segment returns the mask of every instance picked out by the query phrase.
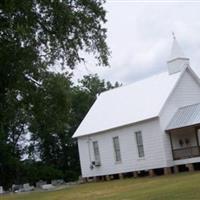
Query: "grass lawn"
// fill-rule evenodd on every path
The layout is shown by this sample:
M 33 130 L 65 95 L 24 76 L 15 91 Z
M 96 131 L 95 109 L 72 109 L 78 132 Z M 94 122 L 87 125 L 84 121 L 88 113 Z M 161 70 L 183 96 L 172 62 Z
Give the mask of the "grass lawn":
M 151 177 L 139 178 L 135 179 L 133 178 L 104 182 L 92 183 L 84 184 L 70 188 L 52 192 L 34 192 L 27 194 L 15 194 L 3 196 L 0 196 L 0 200 L 195 200 L 200 200 L 200 173 L 194 172 L 196 173 L 182 173 L 175 175 L 164 176 L 149 178 Z

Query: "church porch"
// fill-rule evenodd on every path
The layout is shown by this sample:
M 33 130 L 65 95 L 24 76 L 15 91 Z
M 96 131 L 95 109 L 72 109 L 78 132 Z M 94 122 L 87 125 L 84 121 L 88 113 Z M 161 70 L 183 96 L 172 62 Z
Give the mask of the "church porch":
M 172 151 L 172 155 L 174 160 L 182 160 L 198 157 L 200 157 L 200 145 L 199 147 L 200 140 L 199 142 L 200 127 L 199 125 L 195 125 L 195 126 L 186 127 L 172 130 L 168 131 L 168 133 L 170 136 L 171 147 Z
M 166 133 L 169 134 L 170 138 L 173 160 L 178 160 L 189 159 L 197 157 L 200 157 L 200 148 L 199 146 L 200 142 L 199 137 L 200 139 L 200 104 L 192 104 L 194 105 L 190 105 L 179 108 L 171 120 L 167 128 Z

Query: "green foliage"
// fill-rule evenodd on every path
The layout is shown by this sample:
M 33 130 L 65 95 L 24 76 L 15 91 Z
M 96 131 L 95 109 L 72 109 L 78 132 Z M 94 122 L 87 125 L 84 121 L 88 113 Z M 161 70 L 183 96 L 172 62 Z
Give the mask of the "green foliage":
M 42 180 L 46 180 L 49 183 L 51 183 L 51 180 L 63 178 L 64 176 L 62 171 L 55 168 L 49 165 L 44 164 L 44 163 L 39 161 L 37 162 L 29 160 L 25 160 L 25 161 L 18 163 L 17 167 L 18 169 L 17 177 L 14 178 L 12 183 L 18 184 L 29 183 L 34 184 L 38 181 Z
M 105 15 L 105 11 L 102 5 L 105 1 L 101 0 L 80 0 L 82 1 L 74 0 L 62 0 L 64 1 L 56 0 L 53 1 L 49 0 L 33 0 L 29 1 L 25 0 L 2 0 L 0 4 L 0 21 L 1 39 L 2 43 L 6 49 L 10 50 L 9 52 L 4 51 L 4 57 L 9 56 L 14 56 L 11 61 L 3 60 L 8 64 L 18 57 L 18 60 L 15 60 L 15 64 L 22 64 L 25 69 L 27 64 L 33 65 L 32 60 L 39 60 L 43 63 L 51 64 L 55 62 L 55 59 L 62 59 L 69 67 L 74 67 L 76 63 L 81 61 L 84 59 L 80 55 L 80 50 L 95 54 L 100 64 L 107 65 L 108 63 L 108 49 L 105 42 L 106 36 L 106 30 L 101 25 L 106 22 Z M 10 47 L 16 47 L 12 51 Z M 9 55 L 12 52 L 14 55 Z M 28 57 L 22 57 L 23 56 L 30 56 Z
M 96 97 L 96 94 L 102 91 L 104 86 L 98 77 L 84 80 L 84 89 L 79 87 L 75 87 L 71 81 L 71 75 L 67 73 L 56 73 L 50 70 L 53 65 L 62 67 L 67 66 L 73 69 L 76 65 L 85 60 L 81 56 L 83 51 L 90 54 L 93 53 L 99 65 L 108 65 L 108 60 L 109 52 L 105 41 L 106 37 L 106 29 L 102 26 L 106 22 L 105 15 L 105 11 L 103 7 L 104 0 L 34 0 L 1 0 L 0 3 L 0 178 L 0 185 L 4 185 L 7 189 L 12 183 L 22 182 L 26 180 L 34 181 L 40 177 L 48 179 L 60 176 L 59 173 L 64 173 L 71 170 L 78 174 L 80 169 L 78 159 L 77 144 L 71 137 Z M 31 174 L 26 173 L 26 165 L 21 161 L 25 155 L 34 160 L 41 159 L 43 164 L 42 167 L 33 165 L 33 169 L 29 165 Z M 33 172 L 36 166 L 39 169 L 38 174 Z M 91 86 L 94 91 L 89 91 Z
M 91 98 L 91 103 L 93 103 L 97 96 L 98 95 L 103 92 L 117 87 L 121 86 L 121 84 L 117 82 L 116 81 L 114 85 L 112 85 L 112 83 L 108 81 L 106 83 L 105 80 L 99 78 L 97 74 L 93 74 L 95 75 L 85 75 L 82 80 L 79 80 L 80 85 L 82 90 L 89 94 L 89 95 Z M 90 103 L 89 105 L 91 105 Z
M 65 181 L 66 182 L 74 181 L 78 180 L 78 178 L 80 174 L 80 173 L 74 170 L 68 170 L 64 172 L 64 174 L 63 178 Z
M 80 82 L 80 85 L 74 86 L 70 80 L 71 76 L 66 74 L 64 75 L 58 74 L 48 77 L 47 83 L 45 80 L 41 91 L 38 93 L 39 98 L 35 98 L 37 101 L 32 108 L 33 116 L 30 123 L 30 130 L 32 133 L 31 141 L 32 143 L 29 148 L 29 152 L 30 156 L 39 152 L 39 157 L 44 163 L 62 171 L 64 175 L 65 180 L 73 180 L 80 175 L 80 169 L 77 144 L 76 140 L 72 139 L 72 136 L 82 120 L 96 99 L 97 94 L 102 93 L 100 92 L 119 86 L 117 82 L 114 86 L 109 82 L 106 83 L 96 75 L 85 76 Z
M 44 79 L 42 86 L 36 91 L 36 96 L 33 100 L 33 106 L 31 107 L 32 117 L 30 121 L 30 127 L 29 129 L 32 134 L 32 138 L 31 139 L 33 143 L 39 140 L 39 149 L 41 153 L 40 157 L 49 164 L 56 166 L 62 164 L 57 162 L 59 157 L 61 156 L 60 153 L 62 146 L 65 145 L 65 141 L 62 141 L 62 137 L 67 133 L 70 109 L 71 105 L 71 88 L 70 88 L 72 84 L 70 80 L 70 76 L 66 75 L 58 74 L 48 74 Z

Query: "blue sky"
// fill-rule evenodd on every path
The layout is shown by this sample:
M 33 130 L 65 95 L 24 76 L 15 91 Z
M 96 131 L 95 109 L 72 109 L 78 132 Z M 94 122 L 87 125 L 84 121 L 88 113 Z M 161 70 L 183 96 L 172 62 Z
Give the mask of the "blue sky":
M 101 78 L 112 81 L 118 81 L 127 84 L 163 71 L 167 70 L 166 62 L 169 56 L 172 43 L 172 31 L 175 31 L 176 37 L 186 56 L 190 58 L 191 67 L 200 73 L 200 1 L 199 2 L 184 1 L 184 3 L 179 1 L 174 2 L 170 1 L 166 2 L 162 1 L 159 3 L 152 1 L 149 3 L 138 1 L 107 0 L 105 7 L 107 11 L 107 21 L 106 26 L 108 33 L 107 43 L 112 53 L 110 60 L 111 68 L 99 67 L 95 66 L 94 60 L 89 56 L 86 64 L 79 67 L 75 70 L 75 74 L 76 78 L 79 78 L 85 74 L 92 73 L 98 73 Z

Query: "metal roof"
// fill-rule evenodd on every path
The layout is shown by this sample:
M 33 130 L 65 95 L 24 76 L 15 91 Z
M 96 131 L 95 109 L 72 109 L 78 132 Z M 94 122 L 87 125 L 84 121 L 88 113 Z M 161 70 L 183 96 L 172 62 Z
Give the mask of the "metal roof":
M 189 126 L 193 125 L 198 124 L 200 123 L 200 103 L 198 104 L 189 105 L 184 107 L 179 108 L 177 112 L 175 114 L 167 127 L 166 131 L 167 130 L 170 130 L 183 127 Z
M 182 77 L 184 73 L 190 73 L 194 77 L 196 81 L 200 81 L 198 77 L 194 71 L 188 66 L 182 72 L 169 75 L 169 73 L 167 72 L 155 75 L 146 79 L 138 81 L 132 84 L 113 89 L 109 91 L 104 92 L 100 94 L 95 102 L 83 120 L 74 134 L 72 138 L 80 137 L 96 133 L 104 132 L 112 129 L 128 125 L 150 119 L 154 118 L 159 116 L 169 97 L 172 93 L 179 81 Z
M 153 118 L 158 116 L 167 99 L 170 95 L 179 80 L 182 76 L 185 71 L 178 73 L 170 75 L 166 72 L 141 80 L 129 85 L 120 87 L 103 93 L 99 95 L 96 101 L 87 114 L 76 131 L 73 137 L 79 137 L 108 130 L 118 127 L 121 127 L 126 125 Z

